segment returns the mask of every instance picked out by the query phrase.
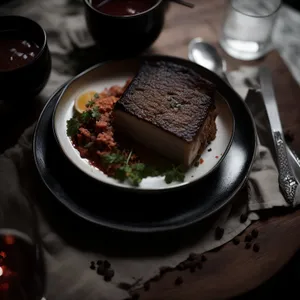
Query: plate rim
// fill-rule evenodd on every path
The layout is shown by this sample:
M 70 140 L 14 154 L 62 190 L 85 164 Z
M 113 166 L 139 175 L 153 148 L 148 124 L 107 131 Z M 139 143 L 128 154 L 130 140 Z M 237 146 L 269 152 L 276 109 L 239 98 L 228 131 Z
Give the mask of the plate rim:
M 70 158 L 68 154 L 64 149 L 59 140 L 55 127 L 55 118 L 59 104 L 61 100 L 63 95 L 71 84 L 78 79 L 88 73 L 106 64 L 119 62 L 133 60 L 143 60 L 152 59 L 168 61 L 169 60 L 175 63 L 187 63 L 208 71 L 212 72 L 207 69 L 191 61 L 184 58 L 168 55 L 161 55 L 144 55 L 137 57 L 131 57 L 123 59 L 111 60 L 107 60 L 96 64 L 92 66 L 73 77 L 67 82 L 65 86 L 61 85 L 62 89 L 53 111 L 51 120 L 52 126 L 52 130 L 56 141 L 65 157 L 77 168 L 85 175 L 100 183 L 105 185 L 111 187 L 125 191 L 129 191 L 139 193 L 155 193 L 173 191 L 184 188 L 195 184 L 210 175 L 214 170 L 218 168 L 228 153 L 232 145 L 236 128 L 235 122 L 235 118 L 230 105 L 225 97 L 223 95 L 222 97 L 226 104 L 231 114 L 232 120 L 232 129 L 230 138 L 225 150 L 222 155 L 217 162 L 209 171 L 199 178 L 194 180 L 186 181 L 182 182 L 178 184 L 167 187 L 153 188 L 140 188 L 128 185 L 121 184 L 113 184 L 103 181 L 95 176 L 93 176 L 89 173 L 84 170 Z M 226 81 L 216 74 L 229 88 L 233 90 Z
M 67 200 L 63 199 L 56 194 L 49 185 L 43 175 L 39 165 L 36 151 L 37 135 L 40 123 L 46 110 L 48 109 L 48 105 L 59 92 L 62 92 L 63 88 L 66 83 L 64 83 L 52 94 L 46 103 L 37 121 L 32 142 L 34 161 L 38 172 L 44 184 L 53 197 L 57 199 L 62 205 L 73 213 L 78 217 L 95 225 L 105 227 L 103 228 L 116 230 L 121 232 L 142 233 L 160 233 L 182 229 L 200 222 L 216 213 L 231 201 L 244 185 L 249 176 L 253 166 L 256 156 L 258 144 L 257 137 L 257 131 L 254 119 L 252 114 L 246 103 L 241 99 L 242 104 L 247 112 L 251 121 L 251 125 L 255 137 L 252 157 L 247 170 L 243 178 L 240 183 L 232 193 L 222 202 L 215 206 L 208 212 L 206 214 L 192 220 L 183 224 L 167 225 L 162 227 L 138 228 L 134 226 L 121 224 L 116 225 L 109 222 L 97 219 L 93 216 L 89 216 L 84 212 L 81 211 L 78 206 L 71 205 Z M 51 116 L 49 121 L 51 123 Z

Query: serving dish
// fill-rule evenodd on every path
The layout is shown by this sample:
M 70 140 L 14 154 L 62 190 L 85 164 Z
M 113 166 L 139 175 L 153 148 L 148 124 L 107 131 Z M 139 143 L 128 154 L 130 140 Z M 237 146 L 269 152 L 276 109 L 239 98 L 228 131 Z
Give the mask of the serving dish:
M 167 1 L 163 0 L 159 0 L 149 9 L 137 14 L 131 15 L 113 15 L 102 12 L 96 9 L 92 4 L 92 0 L 83 0 L 84 4 L 86 22 L 89 30 L 92 36 L 98 45 L 103 55 L 107 56 L 111 59 L 132 56 L 140 53 L 149 47 L 159 36 L 163 28 L 164 24 Z
M 67 134 L 66 126 L 68 121 L 74 114 L 74 101 L 82 94 L 89 91 L 95 91 L 100 92 L 106 88 L 116 85 L 123 86 L 128 79 L 134 77 L 143 61 L 170 61 L 185 66 L 194 70 L 205 78 L 209 71 L 191 62 L 186 60 L 168 56 L 144 56 L 144 57 L 113 61 L 97 65 L 82 73 L 77 76 L 64 87 L 54 110 L 53 117 L 53 128 L 56 139 L 66 157 L 77 167 L 87 175 L 105 184 L 123 189 L 149 192 L 152 191 L 168 191 L 186 186 L 195 183 L 209 174 L 219 165 L 226 155 L 232 143 L 235 127 L 235 123 L 231 108 L 223 93 L 220 91 L 217 82 L 217 90 L 216 103 L 218 114 L 216 121 L 217 127 L 217 134 L 215 139 L 203 153 L 201 157 L 202 164 L 198 166 L 192 166 L 185 174 L 185 178 L 183 182 L 175 181 L 167 184 L 163 176 L 150 177 L 144 178 L 138 186 L 134 186 L 127 181 L 121 182 L 114 178 L 109 177 L 93 165 L 86 159 L 81 158 L 79 152 L 75 149 L 71 140 Z
M 49 100 L 40 116 L 35 130 L 33 144 L 33 151 L 35 163 L 42 180 L 53 196 L 53 201 L 58 201 L 76 215 L 92 223 L 112 229 L 133 232 L 160 232 L 178 229 L 194 224 L 217 212 L 232 199 L 237 192 L 243 187 L 249 175 L 256 153 L 256 131 L 252 116 L 241 98 L 215 74 L 207 74 L 211 80 L 215 80 L 223 94 L 227 95 L 235 120 L 236 127 L 232 145 L 219 167 L 196 184 L 177 190 L 156 194 L 146 193 L 142 194 L 119 190 L 97 182 L 84 174 L 77 168 L 62 154 L 53 134 L 52 121 L 53 111 L 64 87 L 58 90 Z
M 6 63 L 5 69 L 0 67 L 1 95 L 3 100 L 9 102 L 16 102 L 21 98 L 23 102 L 25 97 L 27 98 L 36 96 L 45 86 L 51 73 L 51 58 L 47 43 L 47 37 L 46 33 L 40 25 L 34 21 L 25 17 L 19 16 L 0 16 L 0 39 L 3 43 L 1 51 L 1 64 Z M 22 91 L 22 97 L 12 97 L 12 87 Z M 7 51 L 14 51 L 10 57 L 4 57 L 5 47 Z M 8 49 L 8 41 L 10 41 L 11 49 Z M 12 63 L 18 60 L 20 61 L 13 66 Z M 27 50 L 24 44 L 29 45 Z M 20 58 L 24 58 L 22 64 Z M 9 61 L 9 64 L 4 61 L 5 60 Z

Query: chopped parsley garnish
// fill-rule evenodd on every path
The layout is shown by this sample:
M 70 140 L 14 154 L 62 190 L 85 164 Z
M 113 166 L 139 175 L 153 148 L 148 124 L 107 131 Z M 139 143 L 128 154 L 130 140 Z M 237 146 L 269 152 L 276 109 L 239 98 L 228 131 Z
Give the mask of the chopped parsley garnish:
M 165 174 L 165 182 L 168 184 L 174 181 L 184 182 L 185 175 L 183 171 L 181 170 L 181 166 L 177 166 L 179 167 L 174 167 L 170 170 L 168 170 Z
M 90 142 L 88 143 L 83 147 L 87 149 L 93 146 L 94 144 L 94 142 Z
M 130 165 L 129 163 L 132 155 L 132 150 L 127 157 L 120 153 L 114 153 L 103 155 L 102 158 L 105 164 L 110 164 L 121 165 L 115 170 L 114 178 L 122 182 L 123 182 L 127 179 L 133 186 L 138 186 L 142 180 L 147 177 L 165 176 L 165 180 L 168 184 L 174 181 L 178 181 L 180 182 L 184 181 L 185 175 L 183 171 L 181 171 L 181 167 L 172 167 L 172 169 L 164 170 L 160 170 L 151 166 L 146 165 L 142 163 L 135 163 Z
M 96 118 L 94 119 L 99 120 L 101 115 L 98 107 L 96 106 L 97 107 L 93 107 L 91 111 L 91 114 L 92 118 Z
M 87 123 L 91 120 L 91 111 L 89 110 L 87 110 L 83 112 L 80 117 L 82 121 L 82 122 Z
M 101 115 L 98 107 L 96 106 L 92 108 L 92 109 L 84 111 L 81 115 L 81 119 L 83 123 L 88 123 L 91 119 L 95 118 L 93 119 L 99 120 Z
M 77 118 L 75 117 L 72 118 L 67 121 L 67 134 L 70 138 L 71 137 L 75 136 L 78 132 L 80 125 L 80 124 Z
M 92 107 L 95 103 L 95 101 L 93 99 L 89 101 L 88 102 L 86 105 L 87 108 Z
M 122 154 L 118 153 L 110 153 L 112 154 L 107 154 L 102 156 L 102 158 L 105 164 L 118 164 L 125 163 L 126 161 L 126 159 Z
M 101 98 L 100 97 L 98 93 L 95 93 L 94 96 L 94 98 L 99 99 L 97 98 Z
M 135 186 L 138 186 L 142 180 L 142 179 L 146 177 L 143 172 L 145 168 L 145 165 L 141 163 L 137 163 L 137 164 L 130 165 L 126 164 L 122 166 L 117 169 L 115 174 L 115 178 L 122 182 L 127 179 L 128 179 L 131 184 Z
M 131 168 L 127 165 L 124 165 L 120 167 L 116 170 L 115 175 L 114 177 L 120 181 L 122 182 L 126 180 L 131 172 Z

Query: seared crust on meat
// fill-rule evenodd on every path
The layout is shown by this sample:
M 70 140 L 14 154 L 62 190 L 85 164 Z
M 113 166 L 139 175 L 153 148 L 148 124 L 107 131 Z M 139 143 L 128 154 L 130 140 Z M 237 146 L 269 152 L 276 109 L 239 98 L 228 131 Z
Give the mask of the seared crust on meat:
M 161 62 L 145 62 L 141 67 L 138 73 L 120 99 L 115 105 L 115 109 L 119 109 L 156 126 L 180 138 L 187 142 L 192 142 L 202 127 L 209 113 L 214 107 L 214 101 L 215 85 L 202 77 L 192 70 L 183 66 L 175 64 L 171 62 L 159 61 Z

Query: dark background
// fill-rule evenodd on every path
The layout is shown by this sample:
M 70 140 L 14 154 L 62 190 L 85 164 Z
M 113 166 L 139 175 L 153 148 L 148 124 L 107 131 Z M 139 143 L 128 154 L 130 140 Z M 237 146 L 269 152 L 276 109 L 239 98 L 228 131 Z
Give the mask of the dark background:
M 300 0 L 286 0 L 282 1 L 286 4 L 287 4 L 298 10 L 300 10 Z
M 300 273 L 300 252 L 298 252 L 288 264 L 272 278 L 256 289 L 244 295 L 235 298 L 232 300 L 242 300 L 265 299 L 299 299 L 300 297 L 299 293 Z

